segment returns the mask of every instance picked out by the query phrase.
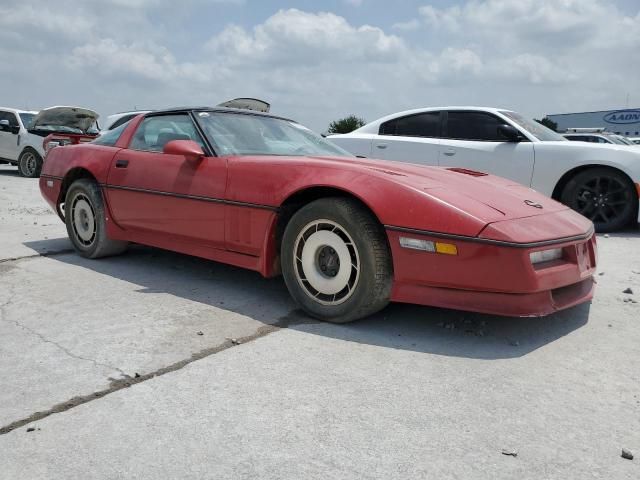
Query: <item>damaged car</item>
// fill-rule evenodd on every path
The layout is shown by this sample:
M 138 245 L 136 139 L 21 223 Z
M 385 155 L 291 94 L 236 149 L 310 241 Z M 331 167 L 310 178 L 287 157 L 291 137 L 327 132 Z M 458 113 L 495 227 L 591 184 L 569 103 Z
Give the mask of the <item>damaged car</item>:
M 30 178 L 39 177 L 46 151 L 55 146 L 73 144 L 90 141 L 96 138 L 98 134 L 96 123 L 99 115 L 95 112 L 81 107 L 55 106 L 36 112 L 0 107 L 0 162 L 7 163 L 17 166 L 19 175 Z

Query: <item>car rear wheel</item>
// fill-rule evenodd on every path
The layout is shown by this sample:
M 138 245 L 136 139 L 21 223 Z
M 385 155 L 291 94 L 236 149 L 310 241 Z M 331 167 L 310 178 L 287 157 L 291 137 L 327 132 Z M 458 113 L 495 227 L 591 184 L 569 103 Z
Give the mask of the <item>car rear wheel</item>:
M 375 217 L 363 206 L 349 199 L 334 197 L 317 200 L 301 208 L 291 219 L 287 225 L 282 242 L 281 257 L 283 276 L 290 293 L 309 315 L 319 319 L 335 323 L 344 323 L 367 316 L 385 307 L 389 301 L 393 275 L 391 258 L 384 230 Z
M 119 254 L 125 251 L 127 247 L 127 242 L 112 240 L 106 236 L 105 210 L 100 187 L 94 181 L 87 179 L 81 179 L 75 181 L 70 187 L 65 198 L 65 221 L 69 237 L 78 253 L 87 258 L 97 258 Z
M 574 176 L 566 185 L 561 198 L 562 202 L 591 220 L 594 224 L 596 231 L 601 232 L 608 232 L 620 229 L 628 225 L 632 220 L 637 210 L 638 204 L 638 199 L 634 186 L 624 174 L 616 170 L 608 168 L 593 168 L 581 172 Z
M 27 148 L 21 154 L 18 160 L 18 169 L 21 176 L 29 178 L 35 178 L 40 176 L 42 165 L 42 159 L 38 153 L 34 150 Z

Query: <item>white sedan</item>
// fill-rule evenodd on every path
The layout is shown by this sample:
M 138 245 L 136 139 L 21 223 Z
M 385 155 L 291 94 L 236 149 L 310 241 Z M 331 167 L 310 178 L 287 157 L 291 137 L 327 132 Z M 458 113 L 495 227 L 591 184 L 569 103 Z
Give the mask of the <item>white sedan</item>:
M 511 179 L 561 201 L 592 220 L 598 231 L 613 231 L 640 220 L 638 210 L 638 198 L 640 194 L 640 151 L 620 145 L 594 144 L 571 142 L 546 127 L 515 112 L 502 109 L 478 107 L 445 107 L 418 109 L 396 113 L 374 121 L 348 134 L 330 136 L 331 141 L 357 156 L 447 167 L 460 167 L 478 172 L 487 172 Z

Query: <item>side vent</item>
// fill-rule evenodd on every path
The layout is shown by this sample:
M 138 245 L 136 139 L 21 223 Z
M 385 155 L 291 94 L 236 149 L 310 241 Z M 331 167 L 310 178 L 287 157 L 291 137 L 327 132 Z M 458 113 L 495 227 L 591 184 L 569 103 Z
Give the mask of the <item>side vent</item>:
M 456 167 L 452 168 L 447 168 L 447 170 L 476 177 L 485 176 L 489 175 L 486 173 L 468 169 Z
M 405 177 L 408 176 L 402 173 L 392 171 L 378 168 L 371 168 L 371 170 L 377 171 L 388 175 L 397 176 L 401 176 Z

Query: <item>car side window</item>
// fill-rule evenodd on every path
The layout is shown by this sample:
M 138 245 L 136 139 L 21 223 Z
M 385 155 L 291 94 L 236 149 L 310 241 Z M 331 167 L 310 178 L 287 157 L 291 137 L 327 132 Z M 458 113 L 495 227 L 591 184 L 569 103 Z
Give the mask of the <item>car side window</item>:
M 204 143 L 197 131 L 190 117 L 186 114 L 176 114 L 172 115 L 163 115 L 147 117 L 139 125 L 128 148 L 135 150 L 162 152 L 164 147 L 169 141 L 178 140 L 192 140 L 196 142 L 204 149 L 205 147 Z
M 499 126 L 507 122 L 489 113 L 476 111 L 449 111 L 446 126 L 445 138 L 463 140 L 486 141 L 494 141 L 503 142 L 509 140 L 497 130 Z
M 126 127 L 126 123 L 118 127 L 107 131 L 102 134 L 96 139 L 91 142 L 94 144 L 109 146 L 115 146 L 121 135 Z
M 5 111 L 0 111 L 0 120 L 8 120 L 10 126 L 14 127 L 19 125 L 16 115 L 14 113 Z
M 435 112 L 426 112 L 394 119 L 387 121 L 380 126 L 379 135 L 405 136 L 418 137 L 440 137 L 440 112 Z
M 9 122 L 12 127 L 16 127 L 20 125 L 19 124 L 16 114 L 12 113 L 13 112 L 8 112 L 8 118 Z

